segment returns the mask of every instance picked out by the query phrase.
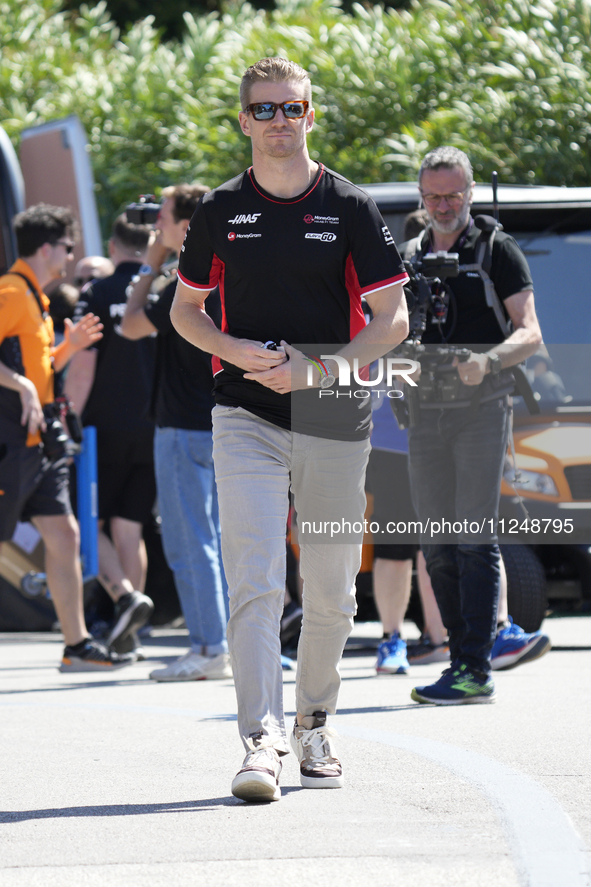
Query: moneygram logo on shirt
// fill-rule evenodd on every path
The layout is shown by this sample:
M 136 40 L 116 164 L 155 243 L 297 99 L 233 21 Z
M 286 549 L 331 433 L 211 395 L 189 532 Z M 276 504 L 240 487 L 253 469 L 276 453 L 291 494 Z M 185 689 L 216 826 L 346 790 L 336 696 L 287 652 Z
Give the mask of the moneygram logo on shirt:
M 255 223 L 258 219 L 262 213 L 254 213 L 252 214 L 240 214 L 236 215 L 233 219 L 228 220 L 228 224 L 251 224 Z
M 339 217 L 324 216 L 316 215 L 306 214 L 303 219 L 306 224 L 311 224 L 315 223 L 320 224 L 330 224 L 328 225 L 339 224 Z
M 246 233 L 237 233 L 232 231 L 228 233 L 228 240 L 233 241 L 237 239 L 244 239 L 261 238 L 263 234 L 259 233 L 252 233 L 254 232 Z

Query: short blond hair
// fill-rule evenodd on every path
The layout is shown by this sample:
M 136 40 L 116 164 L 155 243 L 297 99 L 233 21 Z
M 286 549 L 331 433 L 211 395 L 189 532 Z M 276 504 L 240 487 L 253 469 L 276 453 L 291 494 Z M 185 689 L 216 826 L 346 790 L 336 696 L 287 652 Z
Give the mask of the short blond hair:
M 245 111 L 250 101 L 251 88 L 254 83 L 267 81 L 276 82 L 294 82 L 303 84 L 305 99 L 312 103 L 312 89 L 310 77 L 307 71 L 298 64 L 282 57 L 269 57 L 261 60 L 248 68 L 243 75 L 240 87 L 240 101 L 242 110 Z

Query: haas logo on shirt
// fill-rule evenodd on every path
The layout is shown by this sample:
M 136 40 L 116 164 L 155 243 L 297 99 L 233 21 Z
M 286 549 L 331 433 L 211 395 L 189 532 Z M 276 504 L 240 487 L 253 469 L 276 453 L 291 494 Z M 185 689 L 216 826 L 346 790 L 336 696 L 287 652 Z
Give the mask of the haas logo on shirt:
M 262 213 L 254 213 L 252 214 L 238 214 L 232 219 L 227 221 L 230 224 L 251 224 L 255 223 L 258 219 Z

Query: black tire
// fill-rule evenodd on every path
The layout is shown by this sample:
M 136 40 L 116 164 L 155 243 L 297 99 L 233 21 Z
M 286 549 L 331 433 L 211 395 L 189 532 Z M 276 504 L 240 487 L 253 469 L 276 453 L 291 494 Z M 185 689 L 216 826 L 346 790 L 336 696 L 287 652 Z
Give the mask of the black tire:
M 529 633 L 539 630 L 547 608 L 547 591 L 545 571 L 537 555 L 529 546 L 508 544 L 500 547 L 507 575 L 508 587 L 508 607 L 509 613 L 515 623 Z

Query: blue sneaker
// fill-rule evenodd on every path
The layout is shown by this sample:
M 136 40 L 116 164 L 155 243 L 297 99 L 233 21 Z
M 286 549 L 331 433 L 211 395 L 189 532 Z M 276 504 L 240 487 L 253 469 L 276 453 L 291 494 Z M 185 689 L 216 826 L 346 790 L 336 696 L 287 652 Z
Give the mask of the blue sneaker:
M 421 703 L 430 703 L 440 705 L 481 704 L 493 703 L 497 700 L 493 681 L 489 675 L 483 675 L 472 672 L 466 664 L 456 663 L 442 673 L 441 677 L 435 684 L 423 687 L 415 687 L 411 692 L 411 698 L 415 701 Z
M 376 670 L 378 674 L 408 674 L 409 668 L 409 663 L 407 657 L 407 646 L 405 641 L 401 639 L 398 633 L 394 632 L 389 640 L 385 640 L 379 645 L 378 650 L 376 666 Z
M 527 633 L 509 617 L 509 624 L 498 632 L 491 652 L 491 665 L 493 670 L 506 670 L 542 657 L 552 648 L 550 638 L 539 631 L 534 633 Z

